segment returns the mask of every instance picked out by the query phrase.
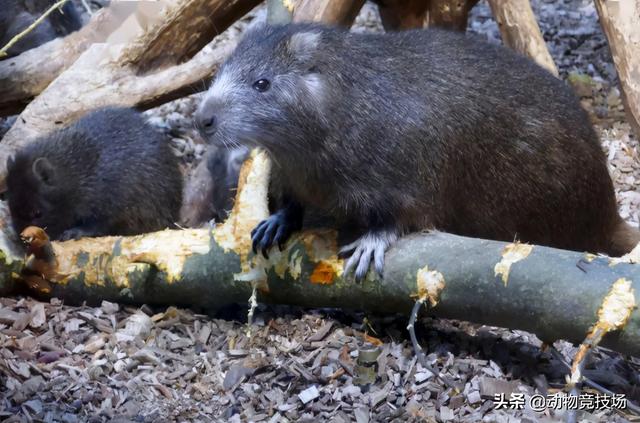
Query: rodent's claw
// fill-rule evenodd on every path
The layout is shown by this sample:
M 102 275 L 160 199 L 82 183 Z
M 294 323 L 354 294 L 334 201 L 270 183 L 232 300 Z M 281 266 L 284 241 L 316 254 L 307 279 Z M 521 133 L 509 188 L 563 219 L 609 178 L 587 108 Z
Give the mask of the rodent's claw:
M 273 219 L 270 218 L 263 221 L 252 231 L 252 249 L 254 254 L 258 254 L 258 248 L 262 253 L 265 259 L 269 259 L 268 252 L 268 248 L 272 245 L 271 236 L 273 232 L 274 224 Z
M 283 251 L 284 247 L 284 244 L 288 235 L 287 231 L 285 226 L 280 226 L 276 232 L 273 242 L 277 244 L 280 251 Z
M 257 248 L 259 243 L 263 236 L 266 226 L 268 220 L 269 219 L 261 221 L 251 232 L 252 242 L 252 250 L 254 254 L 257 254 Z
M 356 265 L 356 263 L 360 261 L 361 252 L 357 249 L 356 249 L 346 263 L 344 267 L 344 273 L 345 275 L 349 275 L 352 271 Z
M 287 222 L 286 217 L 281 214 L 277 213 L 258 224 L 251 232 L 252 240 L 252 247 L 254 254 L 257 254 L 258 250 L 260 250 L 265 258 L 269 259 L 268 250 L 275 244 L 279 245 L 278 246 L 281 252 L 284 248 L 284 244 L 292 232 L 292 226 Z
M 348 275 L 355 269 L 354 275 L 357 283 L 361 282 L 365 277 L 369 269 L 371 261 L 371 257 L 374 252 L 375 246 L 365 241 L 364 237 L 353 243 L 348 245 L 341 249 L 341 253 L 344 253 L 348 251 L 354 250 L 352 255 L 346 263 L 344 273 Z M 384 246 L 382 249 L 382 253 L 384 256 Z
M 348 276 L 355 267 L 355 278 L 356 282 L 362 281 L 365 277 L 373 260 L 373 268 L 381 279 L 383 277 L 384 267 L 384 256 L 387 249 L 397 238 L 396 232 L 390 231 L 381 231 L 379 232 L 368 232 L 356 241 L 341 248 L 338 254 L 342 256 L 353 250 L 353 253 L 344 266 L 344 274 Z

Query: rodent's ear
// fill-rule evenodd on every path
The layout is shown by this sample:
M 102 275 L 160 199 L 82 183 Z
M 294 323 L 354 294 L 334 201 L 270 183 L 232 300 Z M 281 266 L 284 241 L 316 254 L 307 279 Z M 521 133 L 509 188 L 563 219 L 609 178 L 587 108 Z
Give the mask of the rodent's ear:
M 39 157 L 33 162 L 32 166 L 32 170 L 35 177 L 42 182 L 47 185 L 52 185 L 55 175 L 55 169 L 53 165 L 47 159 L 43 157 Z
M 295 33 L 291 36 L 288 42 L 288 48 L 293 55 L 302 59 L 312 56 L 317 50 L 320 43 L 321 33 L 317 31 L 304 31 Z

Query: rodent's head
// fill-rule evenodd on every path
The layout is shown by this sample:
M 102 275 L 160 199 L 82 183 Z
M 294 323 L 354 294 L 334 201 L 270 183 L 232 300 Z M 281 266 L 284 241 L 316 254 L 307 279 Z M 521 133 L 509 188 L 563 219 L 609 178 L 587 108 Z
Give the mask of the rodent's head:
M 226 62 L 222 65 L 196 112 L 196 124 L 203 135 L 210 143 L 230 147 L 235 145 L 260 146 L 270 150 L 283 146 L 290 148 L 296 145 L 295 141 L 304 140 L 305 134 L 318 131 L 321 126 L 328 95 L 327 79 L 323 72 L 323 38 L 326 34 L 322 27 L 310 24 L 295 24 L 282 26 L 260 26 L 249 31 Z
M 60 171 L 47 157 L 35 157 L 27 153 L 20 152 L 14 157 L 9 157 L 7 164 L 7 197 L 13 225 L 17 233 L 29 226 L 37 226 L 45 229 L 51 239 L 56 239 L 73 224 L 73 215 L 71 210 L 74 206 L 69 198 L 69 192 L 74 189 L 66 185 L 61 179 Z

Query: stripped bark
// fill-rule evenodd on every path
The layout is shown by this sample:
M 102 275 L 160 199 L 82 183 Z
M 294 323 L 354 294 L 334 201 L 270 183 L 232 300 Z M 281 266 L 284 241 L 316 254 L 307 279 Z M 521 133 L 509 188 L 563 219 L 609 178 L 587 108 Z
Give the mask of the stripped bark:
M 530 4 L 528 0 L 489 0 L 490 7 L 500 30 L 503 42 L 510 47 L 535 61 L 541 66 L 557 77 L 559 74 L 557 68 L 546 46 Z
M 154 68 L 187 59 L 189 54 L 204 46 L 208 38 L 198 33 L 213 35 L 224 29 L 260 2 L 257 0 L 181 0 L 166 7 L 163 12 L 152 16 L 145 31 L 140 35 L 124 32 L 111 35 L 123 43 L 114 44 L 106 43 L 93 45 L 81 55 L 79 59 L 56 79 L 32 102 L 28 105 L 3 139 L 3 147 L 0 151 L 0 187 L 4 187 L 6 174 L 6 159 L 17 149 L 27 144 L 36 137 L 74 121 L 92 109 L 106 105 L 136 106 L 142 109 L 149 108 L 194 92 L 204 86 L 203 81 L 209 78 L 234 47 L 233 42 L 216 43 L 201 50 L 187 62 L 152 72 L 148 71 L 150 65 Z M 204 15 L 196 19 L 198 12 Z
M 618 1 L 596 0 L 595 4 L 600 18 L 601 25 L 607 38 L 622 89 L 624 105 L 628 120 L 635 132 L 636 136 L 640 139 L 640 1 Z

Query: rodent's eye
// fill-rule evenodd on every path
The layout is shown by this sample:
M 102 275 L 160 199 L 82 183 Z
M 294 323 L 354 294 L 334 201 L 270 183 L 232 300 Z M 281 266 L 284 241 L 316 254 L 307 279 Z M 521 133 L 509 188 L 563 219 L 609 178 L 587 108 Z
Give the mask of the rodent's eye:
M 268 90 L 270 88 L 270 84 L 269 80 L 265 79 L 259 79 L 253 84 L 253 88 L 260 92 L 264 92 Z

